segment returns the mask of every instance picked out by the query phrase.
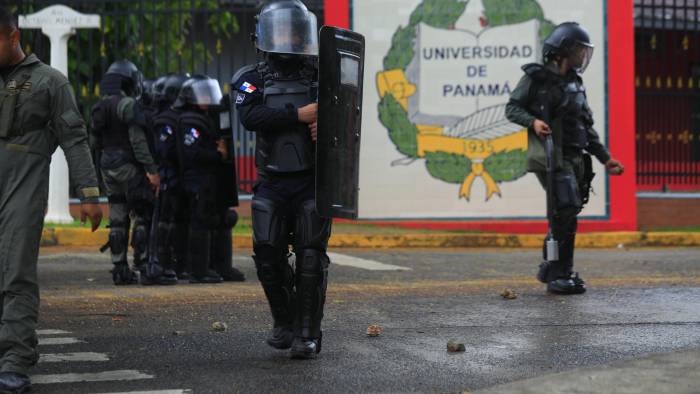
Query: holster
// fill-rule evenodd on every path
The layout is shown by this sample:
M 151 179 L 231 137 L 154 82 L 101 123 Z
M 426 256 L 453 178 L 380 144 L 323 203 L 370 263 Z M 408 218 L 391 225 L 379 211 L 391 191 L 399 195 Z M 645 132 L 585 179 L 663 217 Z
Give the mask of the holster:
M 586 153 L 587 154 L 583 154 L 583 159 L 584 169 L 583 180 L 580 191 L 581 195 L 581 199 L 584 206 L 589 201 L 590 193 L 592 189 L 592 182 L 596 174 L 593 172 L 592 159 L 591 155 Z

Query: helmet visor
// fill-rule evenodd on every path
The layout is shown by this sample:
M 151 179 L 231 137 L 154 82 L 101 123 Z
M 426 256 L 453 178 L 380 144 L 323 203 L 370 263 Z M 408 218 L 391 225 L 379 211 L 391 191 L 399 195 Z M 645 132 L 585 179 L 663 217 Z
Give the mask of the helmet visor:
M 223 96 L 219 85 L 217 81 L 212 79 L 208 79 L 204 80 L 199 80 L 192 84 L 193 104 L 197 105 L 212 106 L 216 106 L 221 104 Z
M 135 78 L 134 83 L 134 90 L 133 95 L 137 100 L 140 99 L 143 93 L 144 89 L 143 76 L 141 72 L 139 70 L 134 77 Z
M 156 102 L 161 102 L 165 97 L 165 85 L 168 78 L 167 76 L 162 76 L 156 80 L 153 86 L 153 100 Z
M 317 21 L 315 15 L 310 12 L 306 12 L 300 9 L 293 8 L 291 9 L 279 9 L 272 12 L 267 12 L 260 15 L 256 29 L 257 38 L 256 43 L 257 48 L 265 52 L 288 54 L 318 56 L 318 36 Z
M 594 52 L 594 48 L 591 44 L 578 43 L 574 49 L 571 57 L 572 67 L 577 73 L 583 74 L 589 65 L 591 61 Z

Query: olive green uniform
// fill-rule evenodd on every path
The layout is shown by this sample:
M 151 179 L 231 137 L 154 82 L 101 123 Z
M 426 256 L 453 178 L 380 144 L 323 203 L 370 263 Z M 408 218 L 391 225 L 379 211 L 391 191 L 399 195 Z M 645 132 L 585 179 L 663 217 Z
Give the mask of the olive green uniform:
M 0 299 L 1 314 L 0 327 L 0 370 L 27 374 L 27 369 L 38 361 L 36 330 L 39 304 L 39 293 L 37 277 L 37 259 L 48 195 L 50 157 L 59 145 L 65 153 L 72 179 L 78 195 L 83 202 L 97 202 L 99 192 L 87 140 L 85 125 L 80 115 L 68 80 L 58 71 L 44 64 L 35 55 L 29 55 L 4 80 L 0 77 Z

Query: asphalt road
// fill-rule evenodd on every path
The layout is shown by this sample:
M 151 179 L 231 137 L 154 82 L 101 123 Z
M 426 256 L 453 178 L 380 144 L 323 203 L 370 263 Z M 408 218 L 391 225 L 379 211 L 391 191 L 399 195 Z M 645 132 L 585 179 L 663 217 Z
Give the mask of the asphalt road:
M 42 295 L 40 329 L 41 362 L 33 369 L 34 393 L 194 392 L 199 393 L 266 392 L 314 393 L 341 392 L 455 392 L 474 391 L 525 379 L 545 379 L 553 374 L 583 367 L 605 369 L 608 363 L 623 363 L 644 358 L 652 353 L 685 351 L 700 348 L 700 249 L 594 250 L 577 252 L 577 268 L 590 285 L 588 294 L 567 297 L 547 295 L 533 277 L 539 252 L 531 250 L 336 250 L 331 267 L 322 352 L 317 360 L 305 361 L 290 360 L 286 352 L 272 349 L 263 344 L 271 321 L 248 251 L 236 251 L 235 263 L 250 279 L 244 283 L 212 285 L 183 284 L 171 287 L 111 286 L 108 257 L 85 250 L 48 249 L 41 251 L 40 272 Z M 465 352 L 449 354 L 445 348 L 449 339 L 465 344 Z M 372 339 L 364 334 L 369 324 L 382 326 L 382 335 Z M 506 300 L 499 295 L 506 287 L 518 293 L 518 299 Z M 229 329 L 221 333 L 211 330 L 214 322 L 225 322 Z M 698 352 L 684 358 L 698 363 Z

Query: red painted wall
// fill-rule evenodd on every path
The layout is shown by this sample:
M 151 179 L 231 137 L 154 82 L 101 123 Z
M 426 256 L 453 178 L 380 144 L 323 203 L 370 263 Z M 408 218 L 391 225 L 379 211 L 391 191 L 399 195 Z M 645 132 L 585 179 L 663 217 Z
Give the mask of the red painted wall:
M 609 147 L 613 156 L 624 163 L 626 170 L 625 176 L 609 177 L 610 209 L 610 220 L 582 220 L 579 225 L 580 231 L 637 231 L 637 210 L 635 172 L 635 136 L 634 43 L 633 0 L 609 0 L 607 13 L 608 55 L 608 123 Z M 425 228 L 449 230 L 474 230 L 514 233 L 540 233 L 546 230 L 546 221 L 439 221 L 416 221 L 374 222 L 375 223 L 413 228 Z M 325 20 L 327 25 L 348 28 L 350 24 L 350 0 L 325 0 Z

